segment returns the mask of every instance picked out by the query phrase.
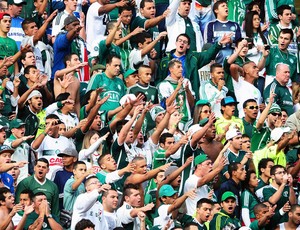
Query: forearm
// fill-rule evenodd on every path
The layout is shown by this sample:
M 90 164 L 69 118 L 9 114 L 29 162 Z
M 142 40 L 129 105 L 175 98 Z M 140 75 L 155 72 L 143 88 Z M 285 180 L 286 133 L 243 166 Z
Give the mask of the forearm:
M 176 143 L 170 148 L 166 151 L 165 156 L 167 158 L 171 155 L 175 153 L 176 153 L 176 151 L 183 145 L 179 142 Z
M 119 134 L 118 141 L 119 145 L 122 145 L 124 142 L 125 141 L 126 137 L 130 130 L 134 121 L 135 121 L 136 117 L 137 116 L 133 116 L 122 128 Z
M 185 195 L 183 195 L 175 200 L 175 202 L 170 206 L 168 210 L 168 214 L 172 212 L 177 209 L 179 209 L 188 197 L 184 194 Z
M 193 108 L 195 103 L 195 99 L 190 90 L 188 88 L 186 91 L 186 94 L 188 102 L 190 108 Z
M 266 62 L 266 57 L 262 56 L 257 65 L 257 66 L 260 72 L 265 66 Z
M 290 205 L 293 205 L 297 203 L 295 192 L 293 188 L 293 186 L 290 186 L 289 190 L 290 188 L 290 194 L 289 199 Z
M 16 229 L 14 230 L 23 230 L 27 219 L 28 215 L 24 213 L 22 218 L 18 224 Z
M 135 139 L 139 133 L 142 127 L 146 114 L 146 112 L 143 112 L 136 122 L 134 127 L 133 131 L 134 141 Z
M 145 28 L 143 29 L 147 29 L 146 30 L 159 24 L 165 17 L 162 15 L 159 16 L 151 19 L 148 19 L 145 23 Z
M 179 91 L 179 90 L 177 87 L 172 94 L 166 99 L 166 105 L 168 106 L 172 105 L 175 100 L 177 95 Z
M 44 35 L 49 24 L 48 20 L 45 20 L 45 21 L 38 31 L 37 32 L 33 37 L 33 43 L 36 44 Z
M 159 140 L 159 138 L 164 129 L 167 127 L 169 119 L 170 119 L 170 115 L 167 111 L 164 117 L 161 122 L 160 122 L 156 128 L 156 129 L 152 135 L 151 136 L 152 142 L 157 145 Z
M 124 37 L 121 38 L 114 43 L 118 46 L 119 46 L 128 40 L 134 35 L 132 31 L 131 33 L 130 33 Z
M 212 181 L 215 176 L 221 172 L 221 169 L 217 168 L 218 169 L 215 169 L 204 176 L 200 179 L 199 179 L 197 183 L 197 187 L 199 187 L 203 186 L 203 185 L 208 183 L 208 182 Z
M 106 4 L 102 6 L 98 9 L 98 12 L 99 16 L 103 14 L 108 13 L 117 7 L 117 4 L 115 3 L 113 4 Z
M 68 138 L 69 138 L 73 137 L 78 129 L 79 128 L 75 126 L 75 127 L 72 128 L 64 132 L 63 135 L 64 136 Z
M 60 78 L 64 76 L 64 75 L 72 72 L 76 70 L 77 68 L 77 66 L 72 66 L 74 67 L 69 67 L 56 71 L 55 76 L 56 78 Z
M 48 218 L 48 222 L 52 230 L 53 229 L 58 230 L 62 230 L 63 229 L 61 225 L 56 222 L 53 218 Z
M 86 176 L 87 175 L 84 175 L 78 179 L 74 181 L 71 187 L 73 191 L 77 190 L 81 183 L 85 180 Z
M 143 57 L 151 51 L 159 40 L 157 39 L 154 40 L 149 44 L 141 50 L 141 56 Z
M 227 60 L 228 64 L 233 64 L 237 58 L 238 58 L 239 54 L 240 51 L 236 51 L 238 52 L 234 52 Z
M 44 139 L 46 135 L 45 133 L 41 133 L 32 143 L 31 146 L 33 150 L 37 150 L 40 146 Z
M 272 204 L 274 204 L 272 205 L 276 204 L 282 195 L 283 190 L 284 190 L 285 185 L 286 184 L 282 183 L 277 191 L 270 197 L 268 201 Z
M 11 169 L 19 165 L 16 164 L 18 163 L 4 163 L 0 164 L 0 173 L 9 171 Z
M 15 149 L 16 148 L 23 143 L 23 139 L 22 138 L 18 138 L 12 142 L 11 147 Z

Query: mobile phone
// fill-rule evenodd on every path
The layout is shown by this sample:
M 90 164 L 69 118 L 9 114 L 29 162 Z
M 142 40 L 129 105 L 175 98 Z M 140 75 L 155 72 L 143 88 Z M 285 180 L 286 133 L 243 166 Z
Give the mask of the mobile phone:
M 265 45 L 264 48 L 266 50 L 270 50 L 270 45 Z

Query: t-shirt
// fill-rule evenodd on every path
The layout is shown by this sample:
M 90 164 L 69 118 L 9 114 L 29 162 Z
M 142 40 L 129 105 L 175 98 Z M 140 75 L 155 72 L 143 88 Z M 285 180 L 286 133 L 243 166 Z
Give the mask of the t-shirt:
M 168 221 L 172 219 L 171 217 L 172 217 L 171 213 L 169 214 L 168 215 L 168 210 L 171 205 L 162 204 L 158 209 L 158 215 L 155 219 L 154 217 L 154 222 L 153 224 L 154 226 L 159 225 L 162 227 L 164 227 L 168 222 Z M 174 226 L 174 221 L 169 228 L 170 229 L 172 229 Z
M 65 183 L 64 189 L 63 193 L 64 191 L 63 205 L 65 210 L 72 211 L 73 209 L 74 204 L 77 197 L 81 194 L 85 192 L 85 187 L 83 183 L 82 182 L 76 190 L 74 190 L 73 191 L 72 186 L 75 181 L 74 176 L 70 176 L 72 177 L 66 181 L 68 182 Z
M 117 210 L 117 216 L 121 223 L 123 227 L 123 228 L 133 230 L 140 230 L 140 221 L 138 217 L 135 218 L 131 217 L 130 212 L 132 211 L 133 207 L 129 204 L 125 202 L 124 202 L 122 206 Z
M 9 37 L 15 41 L 17 45 L 19 51 L 20 49 L 21 43 L 25 35 L 23 30 L 22 27 L 22 23 L 24 20 L 24 19 L 18 16 L 16 17 L 12 17 L 11 20 L 11 26 L 9 31 L 7 35 Z
M 242 208 L 244 208 L 248 209 L 250 214 L 250 218 L 255 218 L 254 209 L 254 207 L 257 203 L 258 205 L 258 200 L 256 199 L 252 193 L 247 190 L 244 190 L 241 195 L 241 198 Z
M 5 57 L 14 56 L 18 51 L 18 47 L 16 41 L 11 38 L 7 37 L 0 37 L 0 58 L 2 61 Z M 13 65 L 8 68 L 10 74 L 12 74 L 14 70 L 14 65 Z

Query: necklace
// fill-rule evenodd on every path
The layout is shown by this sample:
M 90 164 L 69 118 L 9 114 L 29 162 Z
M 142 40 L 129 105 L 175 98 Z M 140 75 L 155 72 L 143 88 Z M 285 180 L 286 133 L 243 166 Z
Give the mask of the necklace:
M 280 55 L 282 58 L 282 59 L 286 61 L 288 58 L 288 50 L 287 53 L 285 54 L 286 56 L 284 59 L 283 53 L 286 53 L 282 51 L 277 47 L 278 50 Z

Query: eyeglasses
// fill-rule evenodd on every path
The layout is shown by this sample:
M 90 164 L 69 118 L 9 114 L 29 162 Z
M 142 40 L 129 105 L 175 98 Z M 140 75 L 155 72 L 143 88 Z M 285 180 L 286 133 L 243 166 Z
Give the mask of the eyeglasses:
M 182 42 L 184 44 L 188 44 L 188 41 L 180 39 L 178 39 L 177 42 Z
M 281 117 L 281 113 L 272 113 L 271 112 L 272 116 L 277 116 Z
M 96 184 L 101 184 L 100 181 L 95 181 L 90 183 L 86 186 L 88 186 Z
M 286 171 L 278 171 L 280 172 L 275 172 L 275 174 L 286 174 Z
M 211 110 L 203 110 L 205 111 L 201 111 L 201 113 L 205 113 L 206 114 L 211 113 Z
M 251 110 L 257 109 L 256 110 L 260 107 L 256 106 L 248 106 L 247 108 Z

